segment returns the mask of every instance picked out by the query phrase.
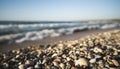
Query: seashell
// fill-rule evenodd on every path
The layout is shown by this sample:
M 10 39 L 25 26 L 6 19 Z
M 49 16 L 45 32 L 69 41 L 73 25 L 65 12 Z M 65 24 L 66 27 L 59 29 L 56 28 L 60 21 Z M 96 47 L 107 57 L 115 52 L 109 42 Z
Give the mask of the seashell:
M 110 67 L 109 69 L 120 69 L 118 68 Z
M 56 45 L 59 46 L 63 46 L 63 44 L 59 43 L 61 44 Z
M 18 65 L 21 65 L 22 63 L 23 62 L 19 62 Z
M 114 55 L 118 55 L 118 52 L 116 51 L 112 54 Z
M 70 57 L 67 57 L 66 60 L 69 61 L 71 60 Z
M 77 51 L 74 53 L 78 54 L 81 52 Z
M 39 50 L 36 50 L 39 55 L 41 54 L 41 50 L 37 49 Z
M 77 69 L 77 68 L 72 66 L 71 69 Z
M 73 51 L 69 51 L 69 55 L 73 53 Z
M 17 67 L 20 69 L 25 69 L 25 65 L 23 64 L 22 64 Z
M 45 58 L 42 62 L 42 64 L 46 63 L 46 59 Z
M 88 43 L 84 41 L 83 44 L 83 46 L 89 46 L 86 44 Z
M 114 64 L 109 60 L 107 58 L 107 62 L 111 65 Z
M 70 69 L 71 67 L 72 66 L 68 63 L 66 63 L 66 69 Z
M 33 67 L 29 67 L 26 69 L 35 69 Z
M 102 69 L 109 69 L 107 68 L 103 67 L 105 68 Z
M 67 44 L 68 47 L 71 47 L 73 45 L 71 44 Z
M 103 39 L 99 39 L 101 40 L 99 41 L 102 46 L 104 46 L 105 45 L 105 41 Z
M 62 55 L 63 58 L 67 58 L 66 57 L 65 53 L 64 55 Z
M 20 50 L 17 50 L 16 53 L 19 54 L 20 52 Z
M 99 44 L 99 40 L 97 39 L 94 41 L 95 45 L 98 45 Z
M 99 60 L 98 62 L 99 66 L 103 68 L 104 66 L 104 64 L 102 60 Z
M 9 66 L 9 64 L 7 63 L 3 63 L 3 66 L 4 64 L 7 69 Z
M 97 47 L 95 47 L 93 51 L 96 53 L 102 53 L 102 49 L 101 49 Z
M 90 59 L 89 62 L 91 63 L 95 63 L 96 62 L 96 58 L 92 58 L 94 59 Z
M 52 58 L 57 56 L 57 54 L 55 53 L 51 56 Z
M 100 55 L 96 55 L 95 58 L 101 58 L 101 56 Z
M 17 50 L 12 50 L 12 53 L 15 53 L 16 51 Z
M 70 56 L 70 57 L 75 60 L 77 57 L 73 55 Z
M 83 58 L 79 58 L 78 60 L 75 60 L 75 65 L 78 66 L 76 65 L 83 66 L 88 66 L 88 62 L 87 59 Z
M 119 61 L 117 61 L 113 59 L 114 60 L 111 60 L 115 66 L 120 66 L 120 64 L 117 62 Z
M 64 69 L 64 66 L 66 66 L 62 63 L 61 63 L 58 65 L 62 68 L 60 69 Z
M 51 66 L 50 69 L 59 69 L 59 68 L 55 66 Z
M 54 61 L 52 63 L 55 65 L 53 66 L 58 66 L 58 63 Z
M 88 59 L 92 59 L 93 55 L 89 52 L 87 56 Z
M 61 61 L 60 58 L 57 58 L 53 60 L 56 62 L 60 62 Z
M 30 61 L 28 60 L 26 60 L 25 64 L 30 64 Z
M 15 59 L 16 58 L 19 58 L 20 56 L 21 55 L 16 55 Z
M 93 41 L 89 40 L 88 43 L 89 46 L 93 47 L 94 45 Z
M 26 60 L 25 64 L 30 65 L 34 65 L 34 62 L 29 60 Z
M 37 63 L 34 67 L 36 69 L 40 69 L 40 67 Z

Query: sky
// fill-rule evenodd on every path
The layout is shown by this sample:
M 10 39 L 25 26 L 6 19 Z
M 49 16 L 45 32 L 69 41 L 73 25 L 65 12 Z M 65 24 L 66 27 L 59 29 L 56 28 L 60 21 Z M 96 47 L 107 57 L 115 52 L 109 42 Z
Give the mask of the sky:
M 15 20 L 30 21 L 34 21 L 36 20 L 41 21 L 45 21 L 45 20 L 49 21 L 53 21 L 68 20 L 66 21 L 73 20 L 80 20 L 97 19 L 112 19 L 119 18 L 120 20 L 120 0 L 0 0 L 0 20 Z

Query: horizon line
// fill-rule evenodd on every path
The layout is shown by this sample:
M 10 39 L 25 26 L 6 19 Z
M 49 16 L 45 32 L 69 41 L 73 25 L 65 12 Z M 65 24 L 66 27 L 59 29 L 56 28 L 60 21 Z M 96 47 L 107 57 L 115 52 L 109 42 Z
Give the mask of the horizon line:
M 45 22 L 49 21 L 50 22 L 55 21 L 59 21 L 57 22 L 62 21 L 90 21 L 103 20 L 120 20 L 120 18 L 105 18 L 107 19 L 103 18 L 105 19 L 87 19 L 75 20 L 0 20 L 1 21 L 26 21 L 24 22 L 29 21 L 42 21 L 40 22 L 44 21 L 42 22 L 47 21 Z

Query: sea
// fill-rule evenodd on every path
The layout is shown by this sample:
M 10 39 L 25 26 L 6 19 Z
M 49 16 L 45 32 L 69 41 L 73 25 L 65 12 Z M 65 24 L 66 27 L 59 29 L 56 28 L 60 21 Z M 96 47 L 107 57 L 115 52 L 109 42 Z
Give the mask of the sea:
M 97 29 L 108 29 L 113 28 L 120 27 L 120 23 L 116 22 L 94 22 L 88 21 L 88 22 L 72 21 L 0 21 L 0 44 L 4 44 L 8 43 L 6 44 L 15 43 L 20 43 L 26 41 L 41 39 L 47 38 L 50 37 L 56 37 L 58 36 L 71 34 L 82 31 Z

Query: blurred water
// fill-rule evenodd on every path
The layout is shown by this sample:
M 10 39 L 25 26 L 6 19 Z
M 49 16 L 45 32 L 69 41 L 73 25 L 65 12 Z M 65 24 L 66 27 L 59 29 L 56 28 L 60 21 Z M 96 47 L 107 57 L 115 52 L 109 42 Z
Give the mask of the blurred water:
M 95 29 L 105 29 L 119 27 L 120 25 L 119 23 L 105 22 L 36 22 L 32 21 L 34 22 L 30 22 L 14 21 L 0 21 L 0 42 L 2 42 L 6 41 L 7 43 L 11 43 L 18 42 L 16 43 L 22 42 L 27 40 L 31 40 L 42 39 L 48 37 L 53 37 L 62 35 L 71 34 L 78 31 L 88 30 Z

